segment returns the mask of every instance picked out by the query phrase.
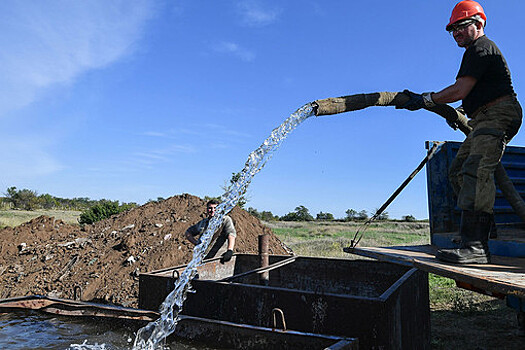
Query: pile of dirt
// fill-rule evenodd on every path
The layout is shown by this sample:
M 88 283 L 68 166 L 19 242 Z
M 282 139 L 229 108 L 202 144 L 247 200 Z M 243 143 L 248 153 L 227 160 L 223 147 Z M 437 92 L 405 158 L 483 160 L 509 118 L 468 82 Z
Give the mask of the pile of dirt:
M 157 202 L 152 202 L 102 221 L 82 227 L 68 224 L 50 217 L 42 216 L 16 227 L 0 230 L 0 298 L 30 295 L 47 295 L 72 300 L 75 288 L 81 287 L 82 300 L 103 302 L 134 307 L 138 304 L 138 273 L 185 264 L 191 260 L 193 247 L 184 237 L 185 229 L 205 217 L 205 201 L 188 193 Z M 290 252 L 268 228 L 261 224 L 259 220 L 236 206 L 230 214 L 237 231 L 235 253 L 258 253 L 258 234 L 270 234 L 270 254 L 290 254 Z

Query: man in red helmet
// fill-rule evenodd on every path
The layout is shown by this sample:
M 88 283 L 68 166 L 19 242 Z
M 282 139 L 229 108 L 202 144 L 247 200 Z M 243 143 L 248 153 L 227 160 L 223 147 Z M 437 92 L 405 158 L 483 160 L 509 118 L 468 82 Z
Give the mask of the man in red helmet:
M 483 9 L 479 3 L 467 0 L 459 2 L 454 8 L 446 30 L 452 34 L 458 46 L 466 48 L 455 83 L 438 92 L 418 94 L 405 90 L 411 99 L 402 108 L 413 110 L 462 100 L 462 107 L 469 118 L 469 125 L 473 128 L 460 148 L 449 170 L 449 179 L 454 190 L 458 197 L 458 205 L 462 210 L 460 229 L 461 245 L 459 249 L 441 249 L 436 256 L 440 260 L 456 263 L 490 263 L 488 240 L 493 220 L 493 208 L 495 197 L 494 173 L 497 165 L 500 161 L 506 145 L 519 130 L 522 119 L 522 110 L 512 86 L 511 77 L 506 61 L 497 46 L 484 33 L 484 27 L 487 19 Z

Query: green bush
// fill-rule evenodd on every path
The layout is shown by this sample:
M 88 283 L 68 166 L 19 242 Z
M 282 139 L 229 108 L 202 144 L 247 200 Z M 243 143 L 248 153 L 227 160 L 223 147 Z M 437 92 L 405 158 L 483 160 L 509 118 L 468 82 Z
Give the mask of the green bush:
M 81 213 L 79 220 L 79 224 L 91 224 L 98 221 L 108 218 L 114 215 L 130 209 L 136 207 L 136 203 L 124 203 L 120 205 L 118 201 L 101 200 L 99 203 L 93 206 L 89 209 Z

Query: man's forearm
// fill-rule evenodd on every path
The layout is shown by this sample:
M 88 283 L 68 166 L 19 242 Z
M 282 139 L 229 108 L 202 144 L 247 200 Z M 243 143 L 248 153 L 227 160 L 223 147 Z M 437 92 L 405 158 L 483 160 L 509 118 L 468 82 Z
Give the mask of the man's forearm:
M 228 238 L 228 248 L 226 249 L 231 250 L 233 250 L 235 245 L 235 241 L 236 237 L 231 235 L 229 235 Z
M 452 103 L 464 99 L 470 92 L 476 83 L 477 81 L 475 78 L 468 76 L 457 79 L 455 83 L 438 92 L 431 95 L 433 101 L 437 104 L 441 104 Z
M 185 234 L 186 237 L 192 244 L 197 245 L 199 242 L 191 233 L 187 232 Z

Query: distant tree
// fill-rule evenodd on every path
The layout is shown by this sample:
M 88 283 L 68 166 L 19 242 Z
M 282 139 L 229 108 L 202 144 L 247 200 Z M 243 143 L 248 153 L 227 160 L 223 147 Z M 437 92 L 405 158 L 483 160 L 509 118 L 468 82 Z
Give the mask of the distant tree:
M 57 199 L 49 194 L 43 194 L 38 197 L 39 206 L 44 209 L 53 209 L 57 207 L 58 205 Z
M 236 172 L 238 173 L 232 173 L 232 177 L 230 179 L 228 184 L 222 187 L 222 188 L 225 192 L 229 192 L 233 187 L 239 180 L 241 176 L 241 172 Z M 241 193 L 238 201 L 237 204 L 240 208 L 244 208 L 244 207 L 248 201 L 246 195 L 246 188 L 243 193 Z
M 278 216 L 276 216 L 270 211 L 264 211 L 260 212 L 256 209 L 252 207 L 248 207 L 247 212 L 261 220 L 266 221 L 273 221 L 278 220 Z
M 346 215 L 345 220 L 347 221 L 351 221 L 356 219 L 358 215 L 358 212 L 356 210 L 352 209 L 349 209 L 345 211 Z
M 322 211 L 316 215 L 316 220 L 321 221 L 330 221 L 334 220 L 334 218 L 333 214 L 329 213 L 323 213 Z
M 362 210 L 357 214 L 356 219 L 357 220 L 361 220 L 363 221 L 368 219 L 368 215 L 366 210 Z
M 296 207 L 294 212 L 291 212 L 280 218 L 283 221 L 312 221 L 314 220 L 313 216 L 309 213 L 309 211 L 305 206 L 301 205 L 297 207 Z
M 13 207 L 18 209 L 31 210 L 38 208 L 38 200 L 36 191 L 31 190 L 27 189 L 17 190 L 16 187 L 10 187 L 5 194 L 8 202 L 12 203 Z
M 389 219 L 389 215 L 388 212 L 384 211 L 382 213 L 378 215 L 376 219 L 379 220 L 387 220 Z M 379 209 L 380 208 L 376 208 L 373 215 L 374 216 L 378 213 Z
M 256 209 L 252 207 L 248 207 L 247 212 L 252 215 L 260 219 L 261 219 L 261 213 L 258 212 L 257 209 Z
M 273 221 L 278 220 L 278 216 L 274 215 L 271 211 L 263 211 L 259 214 L 261 214 L 261 218 L 259 219 L 266 221 Z
M 406 215 L 402 217 L 402 220 L 408 222 L 413 222 L 417 221 L 415 217 L 411 215 Z

